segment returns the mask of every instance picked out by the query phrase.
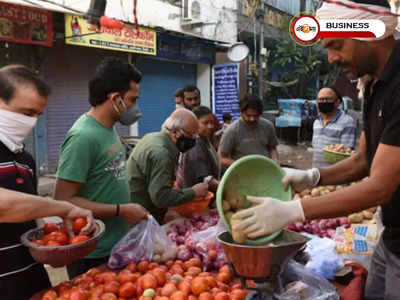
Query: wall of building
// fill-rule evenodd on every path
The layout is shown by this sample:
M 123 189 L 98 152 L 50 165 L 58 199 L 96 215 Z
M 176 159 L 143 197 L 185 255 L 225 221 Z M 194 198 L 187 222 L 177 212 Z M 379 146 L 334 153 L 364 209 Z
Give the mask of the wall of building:
M 171 5 L 172 1 L 152 0 L 145 1 L 138 1 L 137 10 L 138 21 L 140 25 L 152 27 L 192 35 L 211 40 L 227 42 L 235 42 L 237 37 L 236 14 L 236 0 L 186 0 L 176 1 Z M 108 1 L 105 15 L 134 23 L 133 10 L 133 1 L 129 0 L 124 0 L 120 1 Z M 195 1 L 199 3 L 200 7 L 200 13 L 199 20 L 203 21 L 203 24 L 188 26 L 183 26 L 182 15 L 182 3 L 185 1 L 191 3 Z

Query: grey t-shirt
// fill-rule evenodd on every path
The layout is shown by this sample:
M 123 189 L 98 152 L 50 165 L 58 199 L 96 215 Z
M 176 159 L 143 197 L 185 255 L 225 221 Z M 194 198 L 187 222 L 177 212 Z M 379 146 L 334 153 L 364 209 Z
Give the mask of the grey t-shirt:
M 270 121 L 263 118 L 259 118 L 258 125 L 253 128 L 246 125 L 242 119 L 236 120 L 226 131 L 223 135 L 219 148 L 220 151 L 229 155 L 235 160 L 247 155 L 254 154 L 265 155 L 263 156 L 269 157 L 269 148 L 278 146 L 278 141 L 274 126 Z

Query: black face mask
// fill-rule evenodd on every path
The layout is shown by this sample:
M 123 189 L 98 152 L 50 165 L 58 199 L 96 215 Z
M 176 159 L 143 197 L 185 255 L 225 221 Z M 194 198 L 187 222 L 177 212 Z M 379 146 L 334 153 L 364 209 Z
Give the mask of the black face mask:
M 185 153 L 186 152 L 195 146 L 196 142 L 196 139 L 189 138 L 182 136 L 180 136 L 177 140 L 176 146 L 181 153 Z
M 335 103 L 333 102 L 320 102 L 322 103 L 318 103 L 318 108 L 321 113 L 329 113 L 333 111 L 334 109 L 334 107 Z

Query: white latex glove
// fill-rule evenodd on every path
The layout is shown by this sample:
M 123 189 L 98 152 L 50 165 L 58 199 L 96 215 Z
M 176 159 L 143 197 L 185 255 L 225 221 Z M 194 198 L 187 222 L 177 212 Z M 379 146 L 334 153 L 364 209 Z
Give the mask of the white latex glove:
M 320 180 L 320 173 L 318 169 L 314 168 L 306 170 L 298 170 L 290 168 L 282 168 L 286 173 L 285 177 L 283 178 L 282 183 L 286 190 L 289 184 L 294 188 L 295 191 L 300 192 L 305 189 L 310 188 L 317 186 Z
M 247 196 L 248 201 L 256 205 L 252 207 L 241 211 L 235 214 L 235 217 L 241 219 L 241 222 L 236 226 L 236 230 L 241 231 L 246 234 L 250 238 L 256 238 L 268 235 L 278 231 L 291 223 L 305 220 L 303 208 L 300 200 L 286 202 L 267 197 L 265 198 Z

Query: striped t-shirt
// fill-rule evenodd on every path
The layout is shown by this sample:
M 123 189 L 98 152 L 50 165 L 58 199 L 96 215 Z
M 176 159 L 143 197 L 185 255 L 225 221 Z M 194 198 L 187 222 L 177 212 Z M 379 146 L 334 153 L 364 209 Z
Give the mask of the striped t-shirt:
M 343 144 L 348 147 L 354 149 L 356 140 L 356 129 L 355 122 L 351 116 L 345 114 L 342 110 L 338 110 L 338 111 L 334 118 L 330 120 L 325 125 L 323 125 L 321 116 L 314 121 L 313 128 L 313 136 L 312 140 L 313 150 L 313 167 L 323 167 L 331 165 L 325 160 L 323 154 L 323 148 L 329 145 L 334 144 Z

